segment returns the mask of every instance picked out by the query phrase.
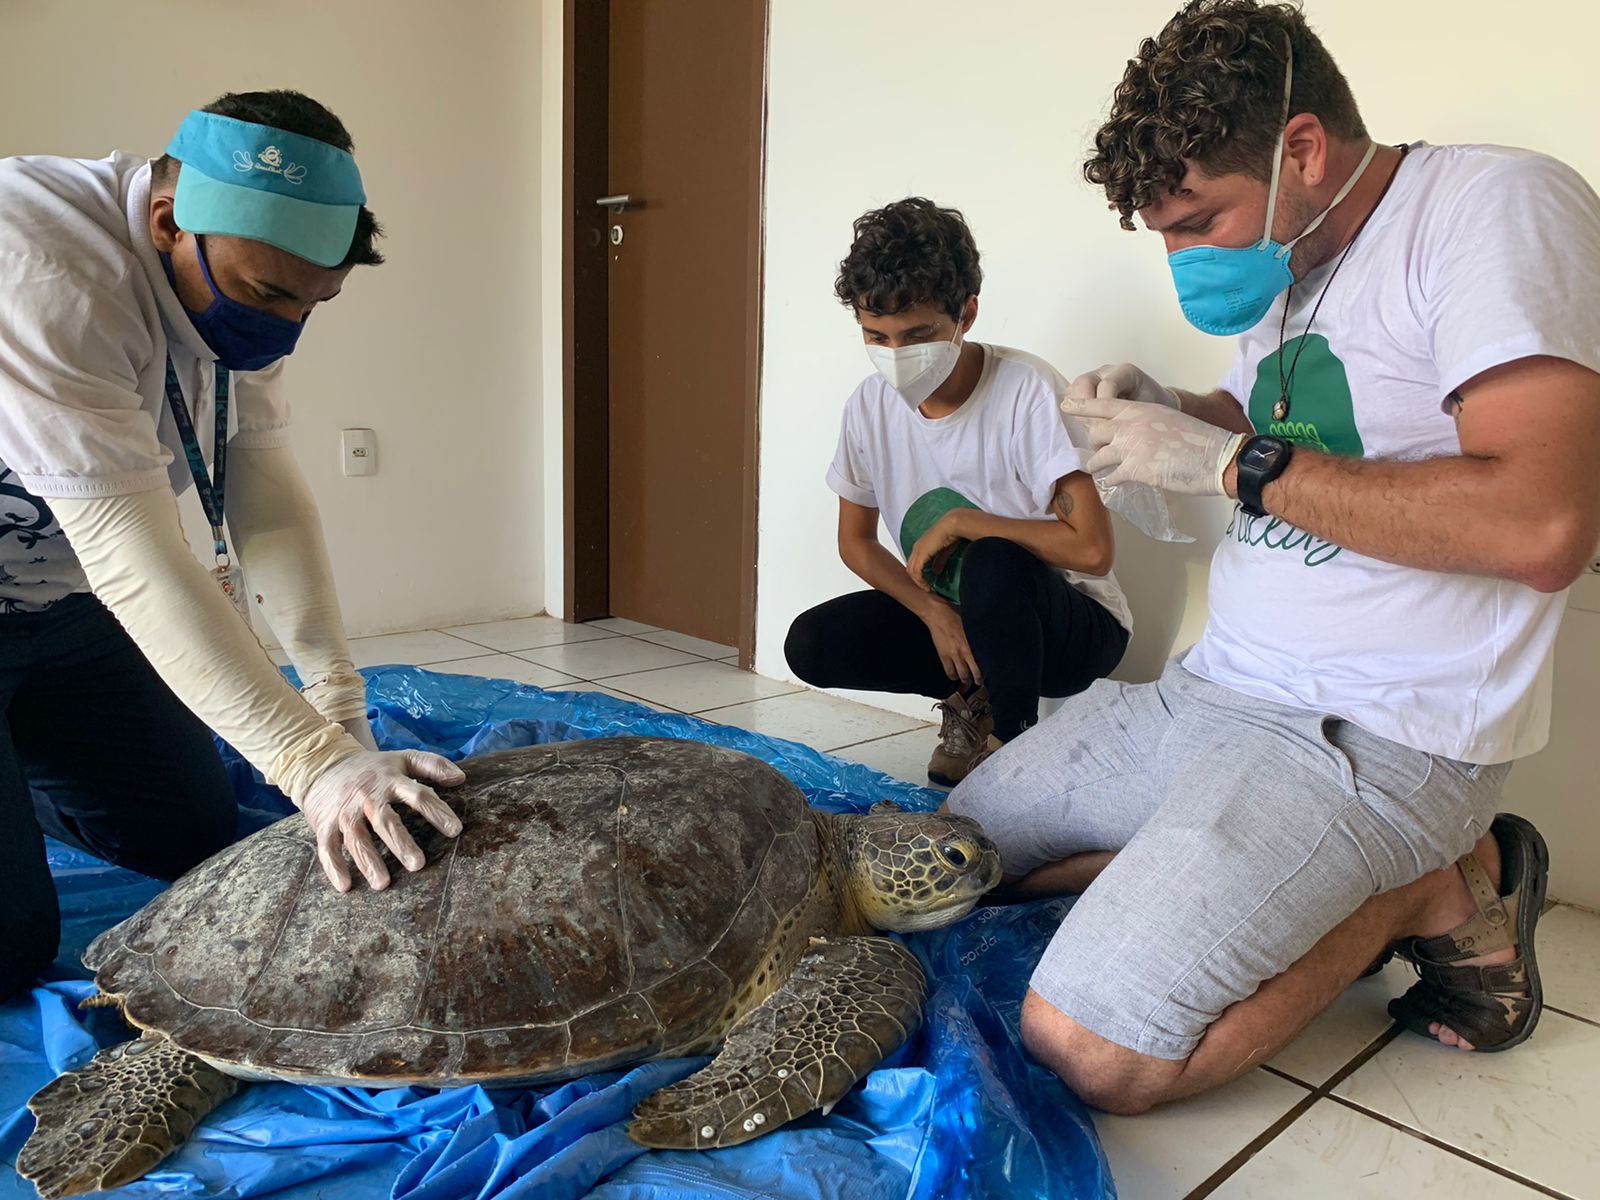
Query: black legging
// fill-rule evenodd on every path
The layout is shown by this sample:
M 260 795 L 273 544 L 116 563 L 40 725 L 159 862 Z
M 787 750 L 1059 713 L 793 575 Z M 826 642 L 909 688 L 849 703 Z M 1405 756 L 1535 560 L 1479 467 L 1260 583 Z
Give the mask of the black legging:
M 1021 545 L 1002 538 L 984 538 L 968 546 L 961 575 L 960 611 L 968 641 L 989 694 L 998 738 L 1007 742 L 1038 720 L 1038 699 L 1076 694 L 1114 669 L 1125 651 L 1129 635 L 1105 607 L 1067 583 L 1064 577 Z M 812 686 L 923 695 L 942 700 L 959 686 L 947 676 L 928 629 L 921 619 L 887 594 L 873 590 L 844 595 L 801 614 L 792 625 L 784 648 L 791 670 Z
M 41 612 L 0 614 L 0 887 L 0 1001 L 28 987 L 57 954 L 60 926 L 57 896 L 46 860 L 44 833 L 120 866 L 158 878 L 172 880 L 234 840 L 238 806 L 211 733 L 170 691 L 116 619 L 91 595 L 73 595 Z

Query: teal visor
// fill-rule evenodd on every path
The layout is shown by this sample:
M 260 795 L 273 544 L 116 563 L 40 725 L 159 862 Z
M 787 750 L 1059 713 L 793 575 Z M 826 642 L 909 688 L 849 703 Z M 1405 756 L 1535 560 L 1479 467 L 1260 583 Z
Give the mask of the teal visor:
M 175 194 L 174 217 L 179 227 L 191 233 L 233 236 L 268 243 L 323 267 L 337 267 L 350 251 L 360 207 L 366 199 L 356 162 L 350 154 L 318 140 L 268 126 L 198 111 L 188 115 L 165 152 L 183 164 Z

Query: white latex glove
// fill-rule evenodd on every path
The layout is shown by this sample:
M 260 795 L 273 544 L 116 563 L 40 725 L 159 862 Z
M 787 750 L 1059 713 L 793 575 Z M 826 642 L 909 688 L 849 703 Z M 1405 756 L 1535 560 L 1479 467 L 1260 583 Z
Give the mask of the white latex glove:
M 1224 495 L 1223 472 L 1232 461 L 1244 436 L 1161 406 L 1122 399 L 1069 399 L 1062 404 L 1063 411 L 1082 420 L 1094 453 L 1085 467 L 1097 481 L 1112 485 L 1129 481 L 1144 483 L 1163 490 L 1192 495 Z
M 407 870 L 416 871 L 424 865 L 424 854 L 404 826 L 393 805 L 407 804 L 447 837 L 458 836 L 462 827 L 459 818 L 422 780 L 443 786 L 458 785 L 466 779 L 463 771 L 449 760 L 431 753 L 410 750 L 397 752 L 361 751 L 335 761 L 312 780 L 300 808 L 316 834 L 319 861 L 333 886 L 342 892 L 351 889 L 352 877 L 345 859 L 345 851 L 373 890 L 387 888 L 391 876 L 372 840 L 373 830 Z
M 342 720 L 338 723 L 366 749 L 376 751 L 378 747 L 367 716 L 363 715 Z
M 1176 393 L 1162 385 L 1133 363 L 1105 364 L 1095 370 L 1079 376 L 1068 385 L 1067 400 L 1108 399 L 1121 399 L 1154 404 L 1181 411 L 1181 401 Z

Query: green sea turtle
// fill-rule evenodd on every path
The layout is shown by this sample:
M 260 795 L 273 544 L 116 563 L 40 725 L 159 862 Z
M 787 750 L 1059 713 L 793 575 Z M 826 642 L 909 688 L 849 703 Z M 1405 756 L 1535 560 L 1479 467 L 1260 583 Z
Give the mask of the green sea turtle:
M 396 870 L 390 889 L 339 894 L 324 883 L 307 823 L 292 816 L 211 858 L 92 944 L 84 956 L 101 991 L 90 1003 L 114 1004 L 142 1034 L 49 1083 L 29 1102 L 38 1124 L 16 1164 L 46 1200 L 121 1185 L 143 1176 L 245 1079 L 372 1087 L 536 1084 L 662 1058 L 720 1052 L 702 1071 L 643 1100 L 628 1128 L 635 1141 L 657 1148 L 706 1148 L 741 1143 L 816 1109 L 826 1110 L 919 1026 L 926 982 L 913 954 L 874 930 L 912 931 L 962 918 L 1001 876 L 997 850 L 971 819 L 878 806 L 865 815 L 822 814 L 779 772 L 746 754 L 687 740 L 613 738 L 511 750 L 463 762 L 468 782 L 449 796 L 465 830 L 453 841 L 408 818 L 429 862 L 416 874 Z

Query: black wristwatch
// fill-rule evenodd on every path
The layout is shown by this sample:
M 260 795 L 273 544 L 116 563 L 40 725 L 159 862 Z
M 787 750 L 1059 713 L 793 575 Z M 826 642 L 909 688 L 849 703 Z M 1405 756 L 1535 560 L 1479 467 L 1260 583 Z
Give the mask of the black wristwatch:
M 1292 444 L 1280 438 L 1266 435 L 1255 435 L 1242 444 L 1235 461 L 1237 476 L 1237 494 L 1242 510 L 1249 515 L 1260 517 L 1267 515 L 1262 502 L 1262 493 L 1265 486 L 1285 470 L 1292 456 Z

